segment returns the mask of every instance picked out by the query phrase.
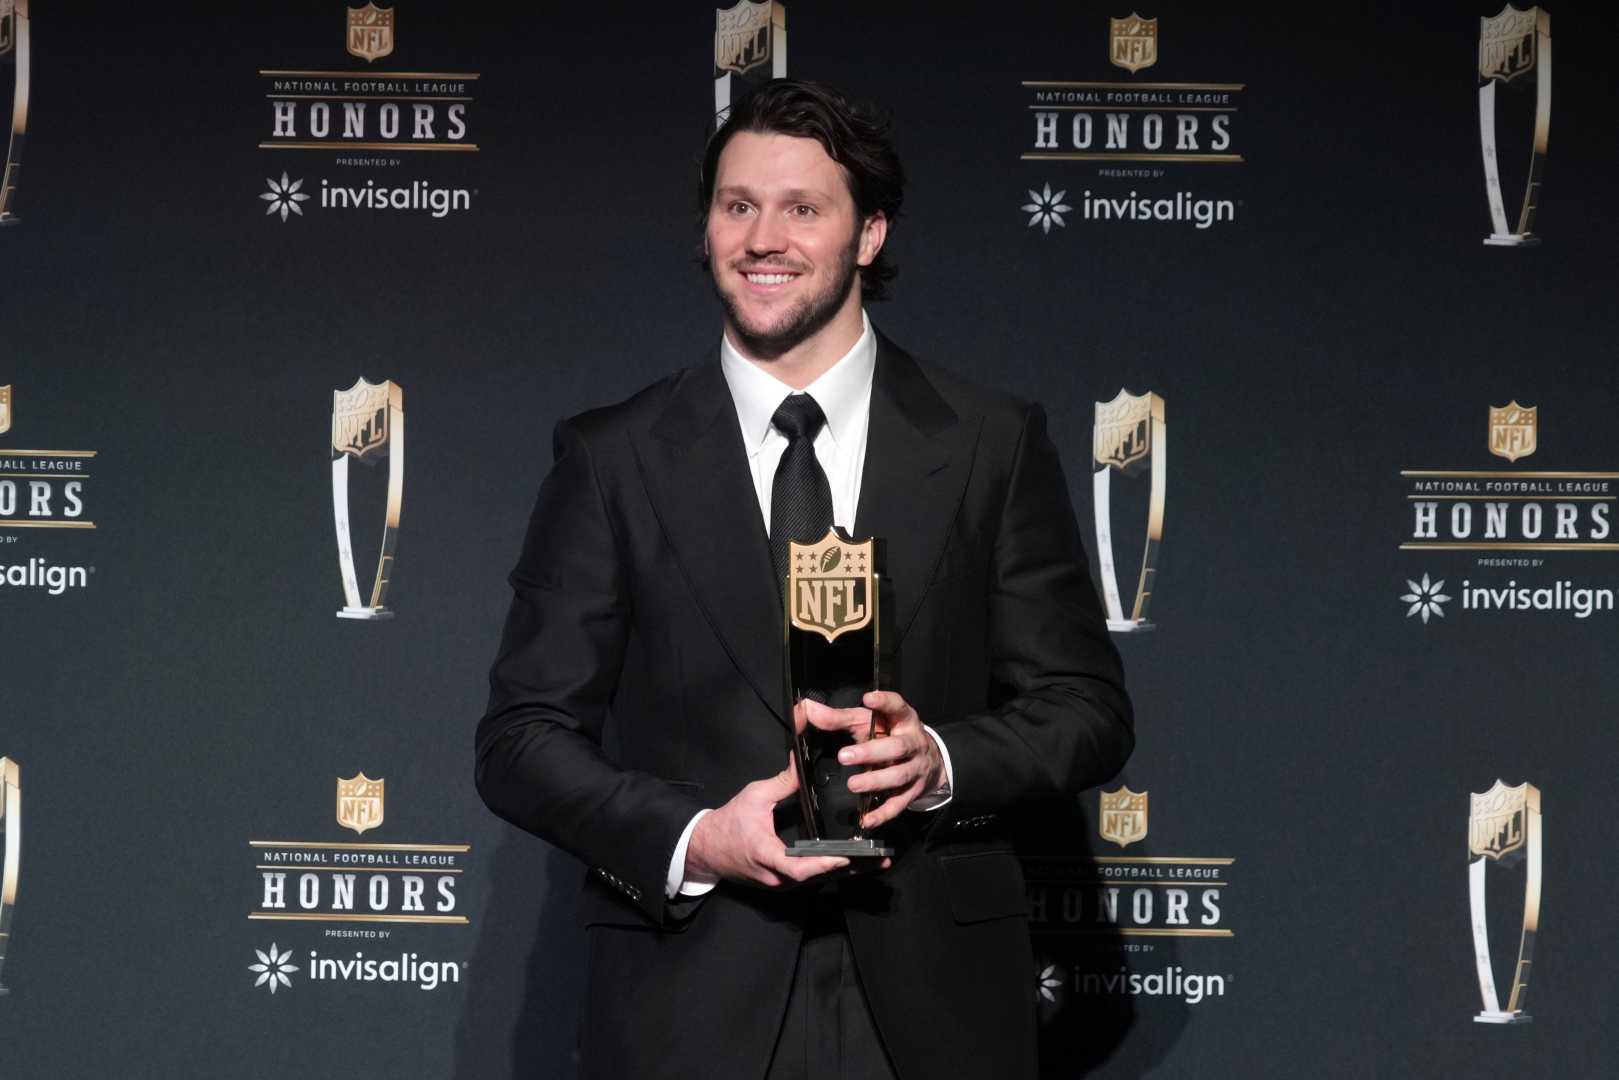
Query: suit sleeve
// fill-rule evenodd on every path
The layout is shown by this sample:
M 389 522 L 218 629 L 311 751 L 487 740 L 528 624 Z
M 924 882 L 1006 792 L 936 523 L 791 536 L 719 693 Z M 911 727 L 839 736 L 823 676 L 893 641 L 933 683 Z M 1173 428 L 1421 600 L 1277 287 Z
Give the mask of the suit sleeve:
M 653 775 L 619 767 L 603 750 L 602 741 L 630 632 L 631 604 L 611 522 L 585 438 L 566 420 L 558 424 L 554 437 L 555 464 L 541 487 L 519 562 L 509 578 L 514 594 L 490 680 L 490 699 L 476 735 L 476 781 L 483 800 L 500 817 L 575 855 L 658 926 L 666 923 L 665 882 L 677 840 L 702 803 Z
M 1133 716 L 1119 657 L 1107 633 L 1056 448 L 1047 435 L 1043 408 L 1033 404 L 1028 409 L 1010 473 L 992 558 L 987 608 L 991 676 L 1003 699 L 996 707 L 940 727 L 954 766 L 952 813 L 954 820 L 999 810 L 1020 801 L 1073 795 L 1117 774 L 1134 746 Z

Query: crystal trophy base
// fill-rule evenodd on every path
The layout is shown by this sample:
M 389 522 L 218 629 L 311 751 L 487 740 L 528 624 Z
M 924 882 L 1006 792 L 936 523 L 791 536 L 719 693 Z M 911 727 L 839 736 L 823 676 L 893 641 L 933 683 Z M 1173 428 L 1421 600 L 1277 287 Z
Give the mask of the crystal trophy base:
M 831 856 L 855 858 L 878 857 L 891 857 L 895 851 L 872 838 L 839 840 L 827 839 L 794 841 L 787 849 L 787 855 L 797 857 Z
M 394 612 L 388 608 L 346 607 L 336 612 L 338 618 L 358 620 L 385 620 L 394 618 Z
M 1496 1012 L 1481 1012 L 1474 1017 L 1474 1021 L 1479 1023 L 1505 1025 L 1527 1024 L 1532 1022 L 1532 1017 L 1526 1013 Z
M 1106 623 L 1108 631 L 1115 633 L 1139 633 L 1156 631 L 1156 624 L 1146 619 L 1138 620 L 1125 619 L 1121 620 L 1108 619 Z

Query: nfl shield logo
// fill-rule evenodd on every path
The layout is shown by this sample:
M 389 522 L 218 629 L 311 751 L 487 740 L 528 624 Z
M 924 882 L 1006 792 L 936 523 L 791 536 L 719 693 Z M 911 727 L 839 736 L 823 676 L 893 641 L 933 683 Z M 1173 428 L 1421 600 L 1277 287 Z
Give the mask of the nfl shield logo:
M 347 29 L 346 46 L 349 53 L 368 62 L 391 54 L 394 48 L 394 8 L 378 8 L 374 3 L 367 3 L 363 8 L 347 8 Z
M 1479 73 L 1480 79 L 1507 82 L 1534 69 L 1536 65 L 1536 30 L 1540 10 L 1537 6 L 1521 11 L 1508 4 L 1495 16 L 1480 19 Z
M 336 815 L 338 824 L 359 834 L 381 825 L 384 820 L 384 780 L 370 780 L 363 771 L 348 779 L 337 778 L 337 808 Z
M 1158 415 L 1162 413 L 1162 401 L 1155 394 L 1133 395 L 1123 389 L 1109 402 L 1096 404 L 1093 450 L 1095 463 L 1099 466 L 1110 467 L 1127 474 L 1134 471 L 1132 467 L 1146 459 L 1152 451 L 1152 420 L 1156 404 Z
M 1524 407 L 1513 401 L 1508 406 L 1490 407 L 1489 434 L 1489 449 L 1492 454 L 1513 461 L 1533 454 L 1537 447 L 1538 407 Z
M 792 625 L 800 630 L 818 633 L 829 642 L 846 633 L 864 628 L 872 622 L 875 575 L 873 538 L 857 543 L 843 539 L 834 528 L 813 545 L 789 541 L 788 606 Z
M 740 75 L 771 60 L 771 29 L 775 5 L 767 0 L 739 0 L 730 9 L 716 9 L 716 29 L 714 41 L 715 69 Z
M 1153 65 L 1157 62 L 1158 19 L 1145 19 L 1133 13 L 1127 18 L 1110 18 L 1110 34 L 1109 57 L 1112 63 L 1133 73 Z
M 1526 783 L 1511 788 L 1500 779 L 1485 793 L 1470 793 L 1469 855 L 1499 860 L 1523 848 L 1526 842 L 1526 812 L 1529 807 L 1531 786 Z
M 1113 792 L 1101 792 L 1100 799 L 1099 833 L 1102 839 L 1115 843 L 1122 847 L 1144 839 L 1148 832 L 1148 792 L 1135 793 L 1125 785 Z
M 12 406 L 11 402 L 12 390 L 10 385 L 0 386 L 0 434 L 8 433 L 12 422 Z
M 372 454 L 379 458 L 387 456 L 390 404 L 399 390 L 390 380 L 374 385 L 361 377 L 349 390 L 333 391 L 332 449 L 334 459 L 346 453 L 368 464 Z

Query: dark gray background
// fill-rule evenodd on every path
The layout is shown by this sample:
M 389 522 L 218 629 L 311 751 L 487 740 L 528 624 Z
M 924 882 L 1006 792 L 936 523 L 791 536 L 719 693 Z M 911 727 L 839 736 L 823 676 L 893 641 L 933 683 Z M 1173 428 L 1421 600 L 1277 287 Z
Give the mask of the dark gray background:
M 0 1009 L 0 1076 L 565 1076 L 583 956 L 571 911 L 580 868 L 485 812 L 471 785 L 471 741 L 519 543 L 556 421 L 714 353 L 719 321 L 695 252 L 694 169 L 709 122 L 712 5 L 508 10 L 400 1 L 398 50 L 375 68 L 482 72 L 470 124 L 480 155 L 394 170 L 478 189 L 471 212 L 450 217 L 332 212 L 284 224 L 261 213 L 265 176 L 342 174 L 325 154 L 268 153 L 259 67 L 363 67 L 339 50 L 342 3 L 101 10 L 36 2 L 34 98 L 18 228 L 0 234 L 0 383 L 16 387 L 16 424 L 0 446 L 96 449 L 92 534 L 20 531 L 3 555 L 95 565 L 90 589 L 62 596 L 0 591 L 0 751 L 23 764 L 26 818 L 23 885 Z M 1468 558 L 1397 551 L 1407 525 L 1401 467 L 1502 465 L 1484 451 L 1485 407 L 1512 399 L 1541 408 L 1541 450 L 1521 468 L 1613 469 L 1614 16 L 1554 12 L 1555 110 L 1538 250 L 1487 249 L 1472 70 L 1479 8 L 1213 16 L 1159 8 L 1162 61 L 1142 78 L 1245 82 L 1237 166 L 1185 168 L 1161 186 L 1102 180 L 1083 164 L 1024 162 L 1026 79 L 1108 79 L 1105 7 L 1036 4 L 948 7 L 789 3 L 790 70 L 891 107 L 912 184 L 892 245 L 903 274 L 873 321 L 911 350 L 1046 404 L 1082 522 L 1088 520 L 1091 409 L 1123 386 L 1166 398 L 1172 456 L 1154 635 L 1123 641 L 1141 740 L 1124 778 L 1153 797 L 1151 853 L 1236 857 L 1224 942 L 1184 942 L 1180 963 L 1236 976 L 1223 999 L 1074 1004 L 1051 1022 L 1099 1052 L 1047 1061 L 1054 1075 L 1143 1076 L 1606 1075 L 1619 1060 L 1606 1012 L 1618 989 L 1604 941 L 1618 879 L 1611 866 L 1612 619 L 1498 615 L 1423 627 L 1397 601 L 1408 576 L 1466 577 Z M 331 819 L 332 778 L 362 769 L 388 781 L 386 839 L 472 843 L 463 928 L 402 928 L 396 938 L 428 957 L 469 961 L 463 984 L 428 993 L 383 984 L 253 989 L 253 947 L 316 944 L 313 928 L 253 925 L 249 837 L 342 838 Z M 1546 793 L 1546 895 L 1528 1029 L 1477 1026 L 1462 843 L 1466 796 L 1500 776 Z M 410 444 L 392 623 L 339 622 L 325 450 L 331 392 L 362 374 L 402 385 Z M 1045 236 L 1017 208 L 1046 181 L 1056 190 L 1192 190 L 1241 199 L 1236 223 L 1215 228 L 1075 221 Z M 1539 577 L 1615 585 L 1615 555 L 1559 554 Z

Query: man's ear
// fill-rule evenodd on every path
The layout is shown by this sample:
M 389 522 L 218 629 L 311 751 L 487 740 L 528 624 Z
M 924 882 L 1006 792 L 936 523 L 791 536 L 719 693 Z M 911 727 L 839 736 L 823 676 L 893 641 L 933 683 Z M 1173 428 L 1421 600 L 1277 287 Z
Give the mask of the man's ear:
M 888 228 L 888 220 L 882 211 L 878 211 L 863 220 L 856 263 L 861 266 L 869 266 L 874 262 L 881 250 L 885 241 Z

